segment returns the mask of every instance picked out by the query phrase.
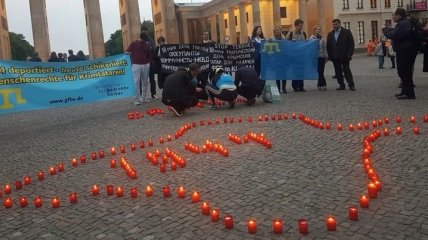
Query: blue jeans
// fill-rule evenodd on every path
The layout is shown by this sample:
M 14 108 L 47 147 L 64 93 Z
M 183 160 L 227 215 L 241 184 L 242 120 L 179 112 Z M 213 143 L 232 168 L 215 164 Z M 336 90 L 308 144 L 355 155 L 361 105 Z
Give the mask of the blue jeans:
M 383 67 L 384 63 L 384 56 L 378 56 L 379 68 L 384 68 L 384 65 Z

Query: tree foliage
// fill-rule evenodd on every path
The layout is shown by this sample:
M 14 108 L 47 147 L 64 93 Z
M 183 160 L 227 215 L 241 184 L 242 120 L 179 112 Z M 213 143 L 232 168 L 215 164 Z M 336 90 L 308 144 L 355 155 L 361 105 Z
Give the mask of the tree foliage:
M 13 32 L 9 32 L 9 36 L 11 49 L 12 60 L 18 60 L 25 61 L 27 57 L 32 56 L 33 56 L 34 52 L 34 48 L 29 42 L 25 40 L 25 36 L 21 34 L 18 34 Z
M 141 24 L 141 28 L 142 32 L 144 30 L 148 31 L 149 37 L 153 39 L 154 39 L 154 23 L 150 20 L 144 20 Z
M 111 34 L 110 38 L 105 44 L 105 46 L 106 56 L 110 56 L 120 54 L 124 52 L 123 45 L 122 31 L 121 30 L 117 30 L 115 33 Z

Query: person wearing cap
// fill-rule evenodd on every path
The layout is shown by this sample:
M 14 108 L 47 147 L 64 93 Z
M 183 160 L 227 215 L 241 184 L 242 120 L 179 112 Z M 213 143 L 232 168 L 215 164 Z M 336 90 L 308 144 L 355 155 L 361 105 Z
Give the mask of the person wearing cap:
M 200 67 L 197 63 L 193 63 L 189 65 L 189 70 L 182 68 L 175 72 L 167 76 L 164 82 L 162 94 L 162 102 L 166 105 L 170 106 L 170 110 L 177 116 L 182 116 L 186 108 L 196 106 L 199 100 L 196 96 L 197 91 L 202 93 L 203 89 L 196 87 L 196 77 L 200 71 Z
M 238 95 L 237 88 L 235 84 L 232 76 L 228 74 L 222 68 L 218 68 L 215 70 L 215 74 L 211 80 L 211 84 L 207 84 L 205 89 L 212 102 L 211 109 L 216 109 L 215 98 L 220 100 L 229 102 L 229 107 L 230 109 L 234 108 L 235 101 Z

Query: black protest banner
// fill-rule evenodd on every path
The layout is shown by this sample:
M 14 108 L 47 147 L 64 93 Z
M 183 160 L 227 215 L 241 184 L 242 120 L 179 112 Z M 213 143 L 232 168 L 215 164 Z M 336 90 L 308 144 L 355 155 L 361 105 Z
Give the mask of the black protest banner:
M 240 67 L 254 67 L 255 49 L 253 43 L 248 43 L 244 44 L 233 45 L 221 44 L 185 44 L 187 45 L 179 44 L 166 44 L 161 46 L 160 50 L 161 54 L 160 54 L 163 71 L 174 71 L 181 67 L 187 67 L 190 63 L 195 62 L 201 65 L 201 70 L 214 69 L 220 67 L 224 68 L 226 72 L 235 72 Z

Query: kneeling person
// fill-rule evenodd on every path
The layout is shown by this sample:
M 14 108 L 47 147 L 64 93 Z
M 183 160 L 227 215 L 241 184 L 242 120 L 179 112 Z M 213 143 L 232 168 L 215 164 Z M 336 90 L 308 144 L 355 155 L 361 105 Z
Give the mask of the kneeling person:
M 236 86 L 232 77 L 232 76 L 224 72 L 225 71 L 221 68 L 216 69 L 214 77 L 212 79 L 212 83 L 207 85 L 205 88 L 208 95 L 213 103 L 211 107 L 212 109 L 216 108 L 215 102 L 215 98 L 220 100 L 229 102 L 230 109 L 234 108 L 235 102 L 238 95 Z
M 261 83 L 260 85 L 260 80 L 258 75 L 254 68 L 244 67 L 242 67 L 237 70 L 235 74 L 235 82 L 234 82 L 237 87 L 238 94 L 247 99 L 246 103 L 247 107 L 252 105 L 256 102 L 255 98 L 260 89 Z
M 200 92 L 204 91 L 200 88 L 197 88 L 194 80 L 200 70 L 200 66 L 196 63 L 189 64 L 189 70 L 182 69 L 178 71 L 173 73 L 166 78 L 164 83 L 162 95 L 162 102 L 166 105 L 171 106 L 171 110 L 175 113 L 176 116 L 182 116 L 185 109 L 191 107 L 196 106 L 199 101 L 196 96 L 196 92 Z

